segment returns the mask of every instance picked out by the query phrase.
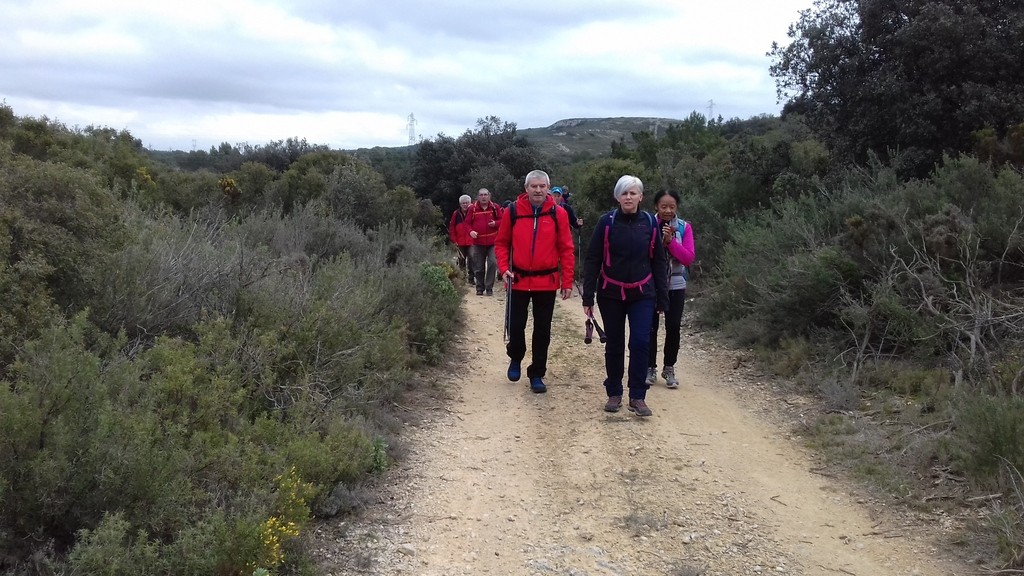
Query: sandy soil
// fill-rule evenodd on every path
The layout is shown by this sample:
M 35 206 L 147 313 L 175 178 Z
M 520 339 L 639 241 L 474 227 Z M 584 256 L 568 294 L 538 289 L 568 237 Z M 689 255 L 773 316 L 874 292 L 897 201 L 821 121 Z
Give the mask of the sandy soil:
M 820 472 L 777 407 L 781 404 L 739 361 L 736 352 L 715 346 L 686 327 L 677 371 L 683 385 L 672 391 L 661 381 L 647 394 L 654 416 L 642 419 L 627 411 L 603 413 L 603 349 L 598 342 L 585 346 L 579 295 L 556 306 L 546 394 L 531 394 L 525 379 L 515 384 L 506 380 L 502 322 L 504 295 L 499 289 L 494 297 L 465 296 L 467 323 L 460 345 L 465 361 L 438 376 L 449 395 L 445 405 L 422 420 L 410 413 L 407 433 L 411 448 L 387 479 L 379 503 L 369 506 L 358 519 L 328 521 L 315 530 L 321 574 L 510 575 L 752 575 L 756 574 L 894 576 L 964 575 L 974 572 L 950 559 L 935 538 L 943 529 L 940 514 L 893 515 Z

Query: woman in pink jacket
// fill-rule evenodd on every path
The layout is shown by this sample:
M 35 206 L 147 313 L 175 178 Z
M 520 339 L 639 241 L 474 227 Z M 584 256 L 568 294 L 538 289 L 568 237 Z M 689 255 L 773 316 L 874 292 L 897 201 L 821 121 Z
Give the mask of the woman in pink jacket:
M 695 259 L 693 232 L 690 223 L 678 217 L 677 212 L 680 196 L 676 191 L 658 191 L 655 196 L 655 206 L 661 231 L 661 239 L 667 251 L 670 269 L 669 288 L 669 307 L 665 312 L 665 325 L 666 333 L 661 376 L 666 382 L 667 387 L 673 389 L 678 387 L 679 382 L 674 369 L 680 345 L 681 333 L 681 322 L 685 300 L 688 272 L 687 268 Z M 655 385 L 657 378 L 657 341 L 659 325 L 658 315 L 655 314 L 651 327 L 649 349 L 649 367 L 646 383 L 650 386 Z

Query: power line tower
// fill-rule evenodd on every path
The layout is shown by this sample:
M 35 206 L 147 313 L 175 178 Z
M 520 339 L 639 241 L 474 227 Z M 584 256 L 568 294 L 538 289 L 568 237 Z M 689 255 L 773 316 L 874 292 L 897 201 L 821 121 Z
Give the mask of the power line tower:
M 415 127 L 417 122 L 415 118 L 413 113 L 410 113 L 408 117 L 408 145 L 415 145 L 416 141 Z
M 713 99 L 708 101 L 708 119 L 709 121 L 713 119 L 714 117 L 714 103 Z

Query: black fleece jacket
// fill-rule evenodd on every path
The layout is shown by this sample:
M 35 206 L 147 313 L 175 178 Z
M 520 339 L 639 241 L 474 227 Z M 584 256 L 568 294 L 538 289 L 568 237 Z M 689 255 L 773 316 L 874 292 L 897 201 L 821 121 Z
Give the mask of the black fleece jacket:
M 668 261 L 657 227 L 657 219 L 648 213 L 640 211 L 633 214 L 626 214 L 616 209 L 601 216 L 590 241 L 584 262 L 583 306 L 594 306 L 595 294 L 602 297 L 628 301 L 651 298 L 656 299 L 656 310 L 666 311 L 669 305 L 668 288 Z M 610 279 L 620 283 L 636 283 L 644 280 L 649 274 L 651 279 L 640 286 L 623 290 L 622 286 L 606 281 Z M 607 254 L 606 249 L 606 229 L 607 233 Z

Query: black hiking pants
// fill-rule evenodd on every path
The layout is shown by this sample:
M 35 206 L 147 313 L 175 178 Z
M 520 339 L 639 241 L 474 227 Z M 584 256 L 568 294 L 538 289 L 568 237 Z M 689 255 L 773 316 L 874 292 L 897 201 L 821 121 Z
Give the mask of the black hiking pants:
M 685 300 L 686 289 L 669 290 L 669 308 L 665 313 L 665 323 L 666 333 L 663 360 L 663 366 L 674 366 L 677 360 L 681 339 L 681 324 Z M 650 334 L 648 367 L 657 368 L 657 344 L 659 325 L 659 316 L 656 312 L 653 316 Z
M 514 289 L 505 297 L 510 298 L 509 329 L 509 341 L 506 347 L 508 357 L 512 360 L 521 362 L 524 358 L 527 350 L 525 333 L 528 317 L 528 306 L 532 301 L 533 330 L 531 346 L 532 354 L 531 364 L 525 369 L 528 378 L 545 376 L 548 352 L 551 336 L 551 327 L 557 291 L 527 291 Z

